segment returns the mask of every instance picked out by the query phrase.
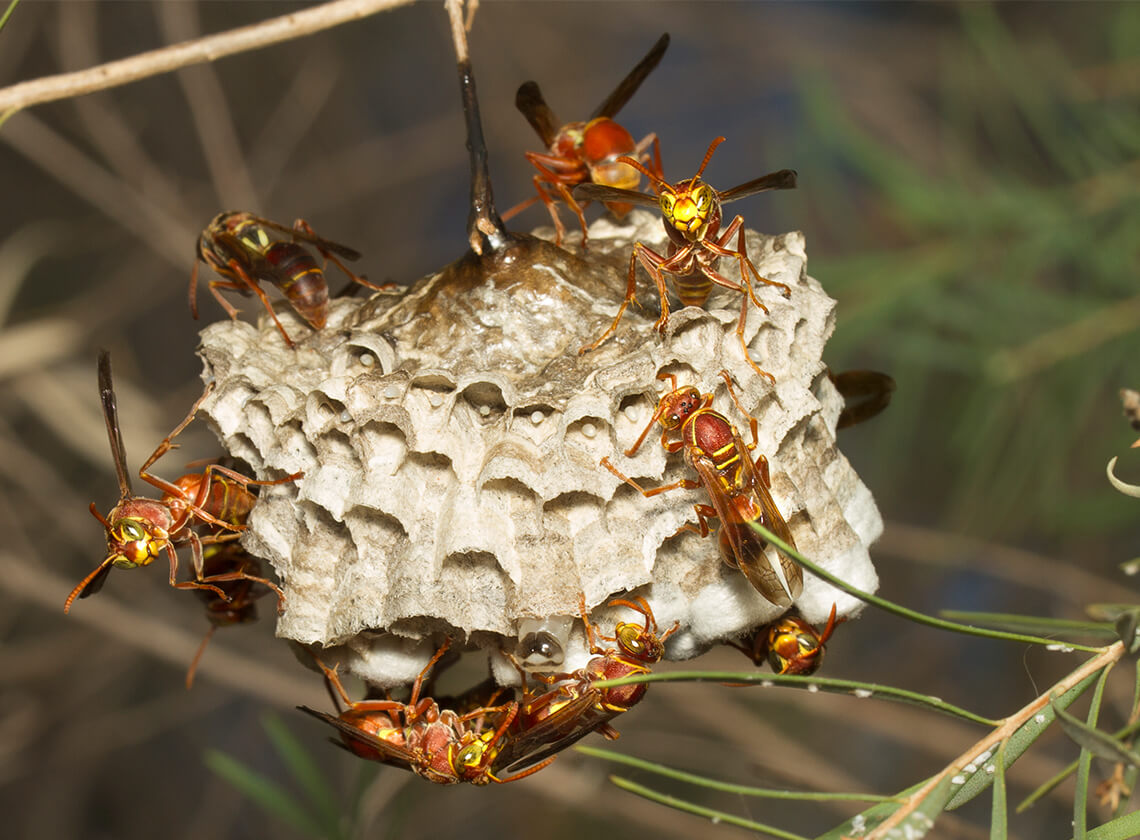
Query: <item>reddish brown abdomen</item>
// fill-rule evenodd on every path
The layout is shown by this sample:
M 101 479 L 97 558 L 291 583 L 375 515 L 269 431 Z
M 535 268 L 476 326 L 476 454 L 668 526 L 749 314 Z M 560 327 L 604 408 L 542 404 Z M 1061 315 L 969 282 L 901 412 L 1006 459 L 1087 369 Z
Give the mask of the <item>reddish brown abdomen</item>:
M 216 518 L 233 525 L 240 525 L 244 524 L 257 498 L 240 484 L 213 474 L 206 497 L 198 506 Z M 182 476 L 173 482 L 184 491 L 185 497 L 164 495 L 163 501 L 169 503 L 172 509 L 181 509 L 187 501 L 195 501 L 205 475 L 195 473 Z
M 722 474 L 727 470 L 734 470 L 741 458 L 735 443 L 734 429 L 727 419 L 711 409 L 700 410 L 692 416 L 685 427 L 686 448 L 692 447 L 711 460 L 716 470 Z
M 315 329 L 322 329 L 327 322 L 328 304 L 328 289 L 323 273 L 307 250 L 295 243 L 276 242 L 265 251 L 265 258 L 268 263 L 279 270 L 278 274 L 268 278 L 278 286 L 296 311 Z

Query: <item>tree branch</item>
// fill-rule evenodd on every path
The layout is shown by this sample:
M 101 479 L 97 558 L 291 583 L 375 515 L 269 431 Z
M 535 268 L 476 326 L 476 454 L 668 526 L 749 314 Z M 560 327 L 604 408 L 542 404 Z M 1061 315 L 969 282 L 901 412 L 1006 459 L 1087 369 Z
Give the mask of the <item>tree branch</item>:
M 306 10 L 266 20 L 260 23 L 172 45 L 83 70 L 31 80 L 0 89 L 0 121 L 15 111 L 41 103 L 84 95 L 181 68 L 264 47 L 310 34 L 410 3 L 412 0 L 336 0 Z

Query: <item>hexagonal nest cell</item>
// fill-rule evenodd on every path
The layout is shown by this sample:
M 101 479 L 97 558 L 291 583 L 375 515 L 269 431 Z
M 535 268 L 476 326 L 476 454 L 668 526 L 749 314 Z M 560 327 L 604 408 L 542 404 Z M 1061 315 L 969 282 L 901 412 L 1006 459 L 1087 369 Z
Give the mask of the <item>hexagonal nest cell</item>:
M 791 287 L 790 298 L 768 285 L 756 289 L 770 314 L 750 305 L 745 334 L 750 353 L 776 384 L 753 372 L 736 337 L 740 294 L 718 289 L 706 307 L 673 311 L 663 337 L 652 328 L 657 312 L 630 307 L 615 334 L 595 351 L 578 354 L 608 328 L 624 293 L 630 249 L 638 240 L 661 251 L 666 238 L 658 215 L 636 210 L 622 226 L 604 219 L 590 227 L 590 251 L 564 250 L 542 239 L 523 237 L 490 255 L 467 257 L 401 292 L 333 301 L 327 328 L 315 333 L 283 306 L 278 315 L 297 343 L 291 350 L 267 317 L 258 328 L 238 320 L 212 324 L 201 333 L 205 376 L 217 386 L 203 407 L 226 447 L 264 476 L 304 471 L 295 483 L 264 489 L 244 538 L 245 548 L 273 563 L 287 596 L 277 634 L 303 644 L 335 649 L 321 656 L 381 687 L 407 683 L 423 667 L 435 646 L 429 636 L 447 633 L 488 651 L 516 651 L 532 667 L 578 668 L 589 657 L 577 617 L 580 592 L 592 608 L 624 592 L 646 596 L 662 626 L 681 622 L 668 644 L 668 658 L 688 658 L 773 619 L 781 612 L 720 558 L 715 539 L 682 530 L 705 491 L 678 489 L 647 499 L 598 464 L 603 456 L 648 487 L 695 477 L 680 453 L 669 454 L 651 437 L 632 460 L 622 455 L 649 422 L 661 393 L 662 372 L 714 394 L 713 406 L 747 434 L 748 423 L 733 403 L 718 372 L 728 370 L 743 405 L 759 422 L 759 451 L 771 460 L 773 497 L 804 555 L 865 591 L 878 584 L 867 550 L 883 526 L 870 493 L 835 445 L 836 422 L 843 405 L 820 358 L 834 326 L 834 302 L 806 272 L 805 241 L 799 232 L 770 236 L 748 231 L 748 252 L 762 275 Z M 822 623 L 835 603 L 841 617 L 858 610 L 860 602 L 807 573 L 796 606 L 809 623 Z M 518 678 L 499 658 L 497 674 L 506 683 Z M 721 271 L 736 281 L 735 261 L 724 260 Z M 605 606 L 592 619 L 613 627 Z M 640 304 L 650 301 L 642 273 Z

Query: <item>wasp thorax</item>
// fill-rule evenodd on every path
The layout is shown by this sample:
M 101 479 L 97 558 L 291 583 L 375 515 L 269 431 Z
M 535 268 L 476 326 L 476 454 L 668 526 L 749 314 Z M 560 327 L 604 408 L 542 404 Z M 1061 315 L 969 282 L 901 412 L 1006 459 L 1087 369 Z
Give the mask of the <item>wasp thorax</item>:
M 677 531 L 693 520 L 693 505 L 711 503 L 701 490 L 679 489 L 644 498 L 599 464 L 604 457 L 649 488 L 696 478 L 695 468 L 649 435 L 633 459 L 624 457 L 653 414 L 628 410 L 660 399 L 659 373 L 672 372 L 694 401 L 672 408 L 681 420 L 727 369 L 742 406 L 758 419 L 758 453 L 770 458 L 773 496 L 803 554 L 866 591 L 877 585 L 866 547 L 882 527 L 871 495 L 834 444 L 841 402 L 820 361 L 834 324 L 834 303 L 806 272 L 805 241 L 799 232 L 771 238 L 747 231 L 748 256 L 764 276 L 788 284 L 791 297 L 758 287 L 770 315 L 750 306 L 742 338 L 776 385 L 752 371 L 737 339 L 740 294 L 715 291 L 704 308 L 686 307 L 672 312 L 663 336 L 654 328 L 655 314 L 629 311 L 611 340 L 589 353 L 577 352 L 608 328 L 623 298 L 631 251 L 637 241 L 665 254 L 669 241 L 659 213 L 636 209 L 620 227 L 603 219 L 590 228 L 588 253 L 570 253 L 545 242 L 521 238 L 505 256 L 468 257 L 394 295 L 332 299 L 326 328 L 308 333 L 297 315 L 281 306 L 276 313 L 291 335 L 305 337 L 290 351 L 268 316 L 258 326 L 228 319 L 204 329 L 200 353 L 217 385 L 201 407 L 229 450 L 260 473 L 305 475 L 258 500 L 241 540 L 245 549 L 271 563 L 284 583 L 287 610 L 278 620 L 278 636 L 327 647 L 343 668 L 381 688 L 406 684 L 418 675 L 444 635 L 460 636 L 496 655 L 496 678 L 517 685 L 519 675 L 499 650 L 534 658 L 524 667 L 575 671 L 592 658 L 584 633 L 548 626 L 549 616 L 579 616 L 581 594 L 599 631 L 612 636 L 619 612 L 599 604 L 625 592 L 645 596 L 660 626 L 681 625 L 669 640 L 669 657 L 686 658 L 776 619 L 780 612 L 720 559 L 716 537 Z M 808 621 L 821 623 L 836 602 L 842 617 L 857 602 L 809 576 L 796 605 Z M 748 435 L 748 421 L 719 386 L 712 406 Z M 621 636 L 641 657 L 662 655 L 644 648 L 643 629 L 633 623 Z M 382 251 L 364 248 L 364 268 L 383 276 Z M 718 271 L 738 282 L 737 260 L 723 260 Z

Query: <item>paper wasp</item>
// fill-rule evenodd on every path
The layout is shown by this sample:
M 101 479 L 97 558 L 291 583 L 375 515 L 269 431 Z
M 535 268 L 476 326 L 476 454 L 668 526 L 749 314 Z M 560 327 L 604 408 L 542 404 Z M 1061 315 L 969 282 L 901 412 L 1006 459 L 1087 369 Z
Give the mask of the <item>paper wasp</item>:
M 700 480 L 684 479 L 648 490 L 619 471 L 606 457 L 600 463 L 647 498 L 678 488 L 704 488 L 712 504 L 693 506 L 699 522 L 682 527 L 706 537 L 710 532 L 708 519 L 719 519 L 719 550 L 726 565 L 739 568 L 757 591 L 776 606 L 789 607 L 802 591 L 802 568 L 781 552 L 777 552 L 783 576 L 782 582 L 765 553 L 768 543 L 748 526 L 752 523 L 761 524 L 793 548 L 795 544 L 789 528 L 771 496 L 769 466 L 765 455 L 750 455 L 757 445 L 758 422 L 739 403 L 727 372 L 721 371 L 730 395 L 743 415 L 749 417 L 752 443 L 745 445 L 737 429 L 721 414 L 712 409 L 713 394 L 701 394 L 695 386 L 677 387 L 675 375 L 663 374 L 657 378 L 670 380 L 669 391 L 662 396 L 646 428 L 624 455 L 634 457 L 656 422 L 662 425 L 661 445 L 670 453 L 683 450 L 685 460 L 697 473 Z
M 509 219 L 538 200 L 545 204 L 555 227 L 557 245 L 561 245 L 565 231 L 556 211 L 554 193 L 565 202 L 578 218 L 583 233 L 583 249 L 587 244 L 587 227 L 582 208 L 569 191 L 571 187 L 587 182 L 636 191 L 640 185 L 640 173 L 620 159 L 624 156 L 650 160 L 656 173 L 661 173 L 659 146 L 656 135 L 651 133 L 639 142 L 613 118 L 628 101 L 661 60 L 669 44 L 669 35 L 664 33 L 650 50 L 585 122 L 579 121 L 561 125 L 544 99 L 537 83 L 530 80 L 519 87 L 516 96 L 516 106 L 548 148 L 546 153 L 526 152 L 526 158 L 538 171 L 533 180 L 538 195 L 505 212 L 503 219 Z M 620 219 L 631 210 L 631 202 L 623 200 L 609 200 L 605 205 Z
M 746 637 L 743 644 L 728 643 L 750 658 L 757 665 L 767 662 L 776 674 L 810 675 L 816 672 L 822 663 L 826 643 L 830 638 L 837 623 L 834 604 L 823 632 L 817 631 L 794 611 L 786 614 L 776 621 L 758 628 Z
M 462 714 L 445 709 L 429 697 L 421 697 L 421 690 L 428 675 L 451 645 L 448 638 L 416 679 L 407 704 L 390 699 L 355 701 L 349 699 L 335 669 L 318 662 L 334 695 L 346 708 L 335 716 L 303 706 L 299 709 L 324 721 L 337 729 L 346 748 L 360 757 L 403 768 L 437 784 L 471 783 L 477 785 L 515 781 L 542 769 L 549 761 L 541 762 L 515 775 L 499 776 L 491 767 L 507 739 L 507 731 L 518 715 L 519 703 L 513 702 L 496 706 L 482 706 Z
M 669 238 L 667 255 L 663 256 L 642 243 L 635 243 L 630 259 L 626 295 L 611 325 L 597 341 L 580 349 L 580 354 L 595 349 L 615 331 L 627 306 L 635 300 L 637 263 L 641 263 L 654 281 L 660 298 L 661 314 L 654 328 L 663 333 L 669 315 L 668 294 L 664 276 L 672 276 L 677 297 L 684 306 L 703 306 L 715 284 L 742 294 L 741 310 L 736 333 L 749 365 L 759 374 L 771 378 L 754 363 L 743 338 L 749 300 L 767 314 L 767 308 L 756 296 L 752 280 L 780 288 L 786 298 L 791 294 L 788 285 L 762 277 L 747 255 L 742 216 L 737 215 L 722 232 L 722 204 L 773 189 L 793 189 L 796 185 L 796 172 L 786 169 L 768 174 L 723 192 L 715 190 L 700 178 L 714 151 L 726 138 L 718 137 L 711 144 L 695 176 L 672 185 L 631 157 L 622 157 L 620 161 L 637 169 L 648 177 L 656 195 L 597 184 L 581 184 L 573 190 L 574 198 L 657 206 L 662 211 L 664 228 Z M 722 256 L 737 259 L 741 281 L 737 283 L 716 271 Z M 733 236 L 737 237 L 735 250 L 730 245 Z
M 550 686 L 546 692 L 532 693 L 526 688 L 526 672 L 516 663 L 523 681 L 524 695 L 507 740 L 495 762 L 495 767 L 509 770 L 551 760 L 559 752 L 596 730 L 611 740 L 619 735 L 608 722 L 640 701 L 649 687 L 645 684 L 600 688 L 594 685 L 599 681 L 649 673 L 650 666 L 659 662 L 664 653 L 663 641 L 678 629 L 678 623 L 660 635 L 651 609 L 644 599 L 611 601 L 609 606 L 625 606 L 641 614 L 645 624 L 618 622 L 612 637 L 601 634 L 589 621 L 585 601 L 580 598 L 580 609 L 590 653 L 595 654 L 584 667 L 575 672 L 537 675 L 540 681 Z M 616 642 L 616 648 L 602 648 L 597 639 Z
M 375 290 L 393 289 L 394 284 L 377 286 L 346 268 L 337 256 L 356 261 L 361 255 L 355 250 L 320 237 L 303 219 L 297 219 L 292 229 L 248 212 L 230 211 L 217 215 L 198 238 L 196 258 L 190 281 L 189 297 L 192 316 L 197 319 L 197 284 L 199 261 L 204 262 L 222 278 L 209 281 L 210 291 L 232 319 L 237 319 L 237 311 L 220 293 L 220 289 L 234 290 L 244 295 L 256 294 L 290 348 L 294 346 L 259 283 L 268 282 L 278 287 L 298 314 L 317 331 L 325 326 L 328 312 L 328 288 L 324 273 L 301 242 L 314 246 L 326 261 L 331 261 L 352 281 Z M 270 232 L 288 235 L 290 240 L 274 239 Z
M 237 569 L 206 575 L 202 545 L 236 539 L 256 499 L 249 485 L 277 485 L 298 479 L 300 472 L 277 480 L 254 480 L 218 464 L 210 464 L 200 473 L 185 474 L 172 483 L 147 472 L 151 466 L 176 445 L 172 442 L 191 421 L 210 392 L 209 385 L 180 424 L 162 442 L 140 468 L 139 477 L 164 493 L 160 500 L 137 497 L 133 493 L 127 471 L 125 451 L 118 419 L 109 353 L 101 351 L 98 363 L 98 377 L 102 407 L 120 490 L 119 501 L 106 518 L 91 503 L 90 510 L 106 529 L 108 553 L 103 562 L 77 585 L 67 597 L 63 611 L 68 612 L 75 600 L 98 592 L 112 566 L 131 569 L 150 565 L 164 551 L 170 562 L 169 583 L 177 589 L 209 590 L 223 599 L 229 598 L 219 585 L 225 581 L 247 580 L 264 584 L 278 593 L 280 610 L 284 595 L 276 585 L 265 578 Z M 177 548 L 188 544 L 192 549 L 194 580 L 177 581 Z M 207 526 L 210 532 L 202 536 L 194 530 L 194 525 Z

